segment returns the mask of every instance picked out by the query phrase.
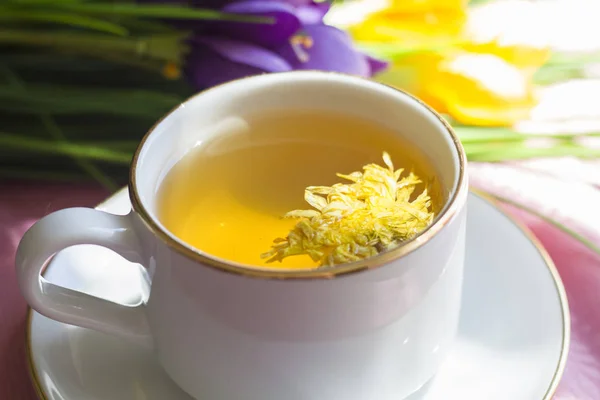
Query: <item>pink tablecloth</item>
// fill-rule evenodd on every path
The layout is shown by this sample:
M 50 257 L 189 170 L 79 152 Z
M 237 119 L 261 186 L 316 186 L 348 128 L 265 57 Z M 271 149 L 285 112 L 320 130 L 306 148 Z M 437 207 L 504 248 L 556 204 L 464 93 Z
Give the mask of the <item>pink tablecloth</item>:
M 26 305 L 19 293 L 14 274 L 14 254 L 16 245 L 24 232 L 35 220 L 54 210 L 71 206 L 93 206 L 107 196 L 106 192 L 95 186 L 66 184 L 14 184 L 0 184 L 0 399 L 32 400 L 36 398 L 31 386 L 27 370 L 25 351 L 25 327 Z M 600 400 L 600 257 L 556 229 L 538 219 L 516 210 L 511 210 L 528 225 L 543 243 L 556 263 L 566 286 L 572 314 L 572 344 L 566 370 L 555 399 L 560 400 Z M 498 187 L 487 187 L 498 191 Z
M 94 206 L 109 194 L 105 191 L 93 185 L 17 183 L 13 184 L 0 184 L 0 399 L 13 400 L 33 400 L 37 398 L 32 388 L 27 369 L 25 349 L 25 327 L 27 306 L 19 291 L 16 281 L 14 269 L 14 257 L 17 244 L 24 232 L 34 221 L 55 210 L 73 206 Z

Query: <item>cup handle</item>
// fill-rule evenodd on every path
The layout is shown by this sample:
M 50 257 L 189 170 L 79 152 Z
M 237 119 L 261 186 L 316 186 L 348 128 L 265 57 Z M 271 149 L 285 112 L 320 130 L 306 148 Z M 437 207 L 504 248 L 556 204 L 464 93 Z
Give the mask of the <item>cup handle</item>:
M 38 312 L 54 320 L 119 336 L 139 342 L 151 343 L 151 336 L 143 305 L 132 306 L 116 303 L 56 285 L 46 280 L 41 274 L 43 268 L 50 257 L 62 249 L 79 244 L 91 244 L 103 246 L 116 252 L 131 262 L 140 262 L 142 258 L 140 243 L 132 223 L 132 214 L 120 216 L 89 208 L 71 208 L 58 211 L 46 216 L 33 225 L 25 234 L 19 244 L 16 256 L 16 271 L 20 289 L 30 306 Z

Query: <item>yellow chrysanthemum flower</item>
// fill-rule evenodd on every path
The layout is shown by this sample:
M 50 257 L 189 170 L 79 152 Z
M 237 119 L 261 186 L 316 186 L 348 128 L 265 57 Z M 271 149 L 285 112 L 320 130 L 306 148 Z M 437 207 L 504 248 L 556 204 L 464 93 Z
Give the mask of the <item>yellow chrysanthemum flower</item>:
M 363 172 L 354 172 L 347 175 L 337 174 L 342 178 L 353 182 L 348 184 L 339 183 L 332 186 L 320 186 L 308 187 L 305 192 L 305 201 L 315 209 L 290 211 L 285 218 L 299 218 L 300 220 L 286 238 L 275 239 L 271 250 L 261 256 L 271 262 L 280 261 L 287 257 L 298 255 L 308 255 L 322 266 L 339 264 L 361 260 L 375 255 L 417 235 L 431 223 L 434 216 L 431 199 L 426 189 L 416 196 L 412 195 L 421 180 L 412 173 L 402 178 L 403 169 L 395 170 L 389 155 L 384 152 L 383 159 L 386 167 L 373 164 L 366 165 Z
M 462 35 L 466 38 L 461 49 L 468 51 L 483 54 L 493 54 L 522 70 L 532 73 L 547 61 L 551 53 L 548 44 L 548 40 L 545 35 L 532 28 L 531 21 L 539 13 L 534 2 L 524 1 L 513 1 L 509 2 L 495 2 L 476 7 L 470 10 Z

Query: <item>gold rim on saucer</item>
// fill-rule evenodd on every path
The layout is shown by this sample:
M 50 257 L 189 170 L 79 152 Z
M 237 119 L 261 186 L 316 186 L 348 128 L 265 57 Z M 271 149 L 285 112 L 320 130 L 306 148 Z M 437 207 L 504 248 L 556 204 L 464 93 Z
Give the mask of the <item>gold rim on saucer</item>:
M 482 191 L 471 188 L 470 192 L 492 205 L 522 231 L 527 238 L 536 248 L 540 254 L 549 270 L 552 277 L 559 296 L 563 323 L 562 330 L 563 340 L 558 364 L 552 380 L 542 400 L 551 400 L 555 393 L 565 368 L 570 345 L 571 321 L 567 295 L 560 275 L 552 259 L 545 248 L 540 241 L 526 225 L 507 212 L 502 207 L 501 202 Z
M 471 193 L 491 204 L 523 232 L 529 241 L 535 246 L 545 263 L 551 275 L 560 300 L 563 324 L 562 329 L 562 342 L 559 360 L 555 372 L 548 388 L 544 396 L 541 400 L 550 400 L 555 393 L 565 368 L 570 340 L 570 312 L 568 306 L 568 302 L 564 286 L 554 263 L 541 243 L 530 230 L 522 223 L 501 208 L 500 202 L 480 191 L 471 189 Z M 28 369 L 33 386 L 39 400 L 50 400 L 50 398 L 45 394 L 33 359 L 32 344 L 32 323 L 33 313 L 31 308 L 28 309 L 26 328 L 26 348 Z M 97 206 L 97 208 L 101 208 L 112 198 L 128 188 L 123 188 L 108 199 Z M 47 267 L 49 268 L 50 262 Z

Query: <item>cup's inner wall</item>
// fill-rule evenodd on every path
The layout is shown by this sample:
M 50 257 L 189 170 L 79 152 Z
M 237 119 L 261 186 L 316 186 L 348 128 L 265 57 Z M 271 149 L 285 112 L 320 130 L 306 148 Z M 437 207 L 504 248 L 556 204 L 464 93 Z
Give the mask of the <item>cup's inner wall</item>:
M 457 189 L 460 172 L 459 156 L 456 145 L 446 127 L 439 118 L 416 100 L 400 91 L 371 81 L 348 76 L 319 72 L 294 72 L 292 73 L 268 74 L 236 81 L 210 89 L 193 97 L 159 122 L 146 138 L 140 150 L 134 170 L 136 191 L 143 206 L 153 219 L 163 230 L 167 231 L 157 218 L 157 192 L 162 181 L 173 165 L 194 147 L 203 143 L 218 133 L 227 118 L 261 111 L 273 111 L 290 109 L 330 111 L 349 114 L 376 122 L 393 130 L 400 136 L 419 147 L 427 156 L 437 172 L 445 195 L 445 204 L 440 215 L 446 210 L 448 201 Z

